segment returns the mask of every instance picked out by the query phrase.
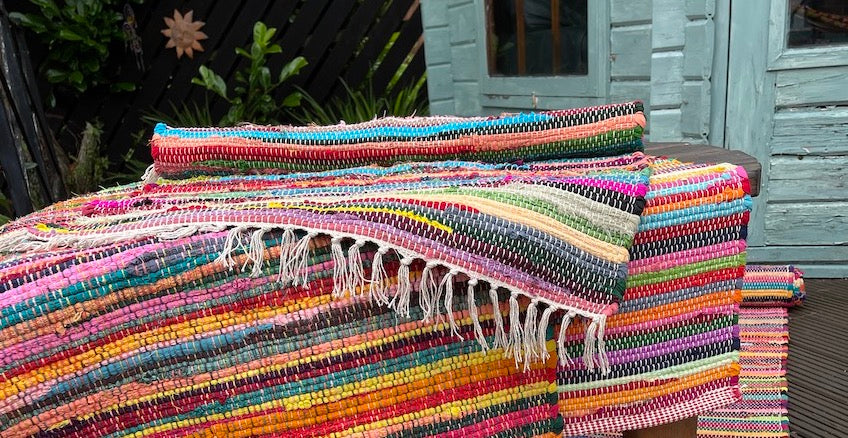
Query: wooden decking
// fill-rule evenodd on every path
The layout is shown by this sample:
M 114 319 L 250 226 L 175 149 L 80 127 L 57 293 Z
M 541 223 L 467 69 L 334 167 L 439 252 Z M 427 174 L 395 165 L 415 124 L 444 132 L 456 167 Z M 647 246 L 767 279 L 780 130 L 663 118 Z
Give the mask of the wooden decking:
M 808 279 L 806 285 L 808 294 L 806 303 L 802 307 L 790 309 L 790 343 L 788 365 L 790 433 L 792 437 L 848 437 L 848 280 L 818 280 Z

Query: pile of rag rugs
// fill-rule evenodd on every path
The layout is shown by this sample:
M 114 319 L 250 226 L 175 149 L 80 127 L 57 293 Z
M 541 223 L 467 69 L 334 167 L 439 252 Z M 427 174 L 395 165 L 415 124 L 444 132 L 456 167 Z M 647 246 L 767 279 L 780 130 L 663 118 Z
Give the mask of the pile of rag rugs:
M 303 127 L 242 125 L 230 128 L 157 127 L 150 143 L 154 164 L 144 181 L 72 198 L 0 228 L 0 435 L 5 436 L 359 436 L 571 436 L 639 429 L 704 414 L 740 401 L 739 313 L 751 198 L 746 171 L 732 164 L 693 164 L 643 154 L 643 104 L 633 102 L 578 109 L 472 118 L 444 117 L 384 118 L 360 124 Z

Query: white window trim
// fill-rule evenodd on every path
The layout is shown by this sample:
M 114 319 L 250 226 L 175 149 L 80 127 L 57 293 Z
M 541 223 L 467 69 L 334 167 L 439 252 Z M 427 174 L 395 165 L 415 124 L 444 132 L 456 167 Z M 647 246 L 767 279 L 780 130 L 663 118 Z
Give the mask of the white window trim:
M 848 45 L 819 46 L 806 48 L 787 48 L 787 31 L 789 27 L 790 14 L 786 0 L 771 0 L 770 8 L 768 52 L 768 60 L 767 71 L 774 71 L 820 67 L 841 66 L 848 64 Z
M 475 0 L 478 33 L 477 37 L 480 72 L 480 90 L 483 95 L 501 96 L 505 98 L 512 96 L 563 97 L 592 98 L 606 98 L 608 94 L 608 85 L 610 78 L 609 68 L 610 46 L 610 22 L 608 1 L 589 0 L 587 13 L 588 31 L 588 74 L 584 76 L 490 76 L 488 69 L 485 0 Z

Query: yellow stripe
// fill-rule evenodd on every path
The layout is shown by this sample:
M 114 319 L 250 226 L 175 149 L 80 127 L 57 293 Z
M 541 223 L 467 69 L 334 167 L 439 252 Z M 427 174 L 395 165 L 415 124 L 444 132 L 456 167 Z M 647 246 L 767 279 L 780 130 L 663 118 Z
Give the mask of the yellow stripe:
M 433 417 L 442 414 L 442 421 L 449 419 L 460 419 L 482 409 L 497 405 L 544 394 L 556 392 L 556 384 L 545 381 L 541 381 L 476 396 L 472 398 L 454 401 L 420 411 L 410 413 L 395 417 L 357 426 L 343 431 L 326 435 L 327 438 L 342 438 L 374 430 L 381 430 L 400 423 L 407 423 L 429 417 Z
M 324 207 L 299 205 L 293 204 L 286 204 L 279 202 L 273 201 L 267 203 L 268 208 L 291 209 L 295 209 L 324 212 L 334 211 L 343 212 L 371 212 L 388 213 L 400 216 L 429 225 L 449 233 L 454 233 L 452 228 L 439 222 L 409 211 L 382 207 L 348 206 Z

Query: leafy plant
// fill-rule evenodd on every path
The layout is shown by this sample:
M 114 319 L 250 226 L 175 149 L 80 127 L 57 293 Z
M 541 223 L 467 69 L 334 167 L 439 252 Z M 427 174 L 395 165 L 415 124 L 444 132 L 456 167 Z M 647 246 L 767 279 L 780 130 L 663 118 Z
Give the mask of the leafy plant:
M 110 166 L 109 175 L 103 180 L 103 184 L 109 186 L 118 185 L 140 181 L 150 162 L 135 158 L 136 146 L 131 146 L 122 156 L 121 161 Z M 144 128 L 132 135 L 132 143 L 135 145 L 143 144 L 148 135 Z M 185 125 L 189 127 L 195 125 Z
M 253 41 L 248 50 L 241 48 L 235 48 L 236 53 L 250 61 L 250 66 L 235 73 L 235 79 L 238 84 L 230 93 L 223 78 L 204 65 L 199 68 L 199 76 L 192 79 L 192 83 L 204 87 L 229 102 L 231 106 L 228 112 L 217 124 L 228 126 L 244 121 L 260 123 L 279 123 L 277 117 L 284 108 L 296 107 L 300 104 L 301 96 L 299 92 L 293 92 L 281 100 L 274 99 L 272 92 L 291 77 L 297 74 L 308 62 L 300 55 L 287 63 L 273 79 L 270 69 L 266 66 L 268 57 L 273 54 L 282 53 L 282 47 L 271 42 L 277 28 L 268 28 L 263 22 L 256 22 L 253 28 Z
M 11 221 L 14 214 L 11 203 L 6 196 L 2 193 L 0 193 L 0 226 Z
M 322 104 L 315 99 L 305 90 L 298 88 L 303 97 L 303 104 L 298 108 L 289 111 L 290 117 L 302 124 L 330 125 L 343 121 L 347 123 L 357 123 L 371 120 L 378 116 L 397 116 L 426 115 L 428 111 L 428 105 L 426 97 L 422 91 L 427 77 L 422 77 L 416 82 L 387 95 L 382 97 L 376 96 L 369 81 L 368 88 L 352 89 L 345 81 L 341 80 L 345 93 L 340 96 L 333 97 L 327 102 Z
M 34 32 L 47 47 L 46 61 L 42 64 L 41 73 L 49 83 L 64 87 L 79 95 L 92 87 L 109 84 L 112 91 L 127 91 L 135 89 L 135 85 L 128 82 L 113 82 L 118 72 L 110 62 L 110 46 L 125 39 L 121 24 L 124 16 L 118 11 L 127 0 L 65 0 L 59 5 L 53 0 L 28 0 L 38 8 L 38 12 L 28 13 L 13 12 L 9 14 L 13 22 Z M 144 0 L 131 0 L 136 3 L 140 3 Z
M 109 165 L 109 160 L 101 155 L 101 137 L 103 133 L 102 124 L 98 121 L 94 121 L 93 123 L 87 122 L 83 131 L 78 154 L 71 167 L 67 183 L 68 187 L 75 193 L 87 193 L 95 190 L 102 182 L 107 169 Z

